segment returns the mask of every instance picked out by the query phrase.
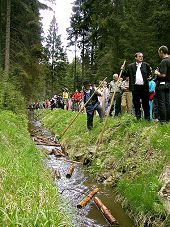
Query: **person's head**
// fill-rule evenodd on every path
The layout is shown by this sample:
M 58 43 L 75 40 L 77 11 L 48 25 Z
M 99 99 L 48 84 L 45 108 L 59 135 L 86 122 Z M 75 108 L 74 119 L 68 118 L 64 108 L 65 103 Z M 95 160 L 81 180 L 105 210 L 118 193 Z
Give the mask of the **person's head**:
M 113 74 L 113 80 L 115 83 L 118 79 L 118 74 Z
M 106 87 L 107 87 L 107 81 L 104 81 L 103 86 Z
M 138 51 L 135 55 L 135 59 L 137 63 L 141 63 L 143 60 L 143 53 L 139 52 Z
M 84 81 L 83 86 L 84 84 L 84 88 L 87 90 L 90 90 L 91 85 L 90 81 Z
M 166 46 L 161 46 L 158 50 L 159 57 L 162 59 L 167 55 L 168 55 L 168 47 Z

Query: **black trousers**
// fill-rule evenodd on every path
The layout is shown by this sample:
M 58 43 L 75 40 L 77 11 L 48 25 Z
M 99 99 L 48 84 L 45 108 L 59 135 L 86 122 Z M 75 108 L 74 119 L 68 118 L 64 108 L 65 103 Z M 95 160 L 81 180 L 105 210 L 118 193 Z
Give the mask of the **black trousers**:
M 115 116 L 119 116 L 117 115 L 121 114 L 121 100 L 122 94 L 119 92 L 117 92 L 116 91 L 114 100 L 115 104 Z M 114 109 L 114 103 L 111 107 L 109 115 L 112 116 L 112 113 Z
M 156 92 L 158 103 L 159 119 L 161 122 L 170 121 L 170 82 L 169 84 L 161 85 L 157 85 L 156 90 Z
M 144 113 L 144 118 L 148 120 L 150 119 L 149 106 L 149 88 L 147 86 L 143 85 L 135 85 L 134 90 L 132 93 L 133 97 L 133 103 L 134 105 L 136 118 L 139 119 L 141 118 L 141 100 L 142 102 L 142 106 Z
M 104 112 L 101 106 L 100 105 L 96 107 L 92 114 L 89 114 L 87 111 L 87 127 L 90 131 L 93 127 L 93 120 L 94 116 L 94 112 L 96 109 L 99 115 L 100 119 L 103 119 L 104 117 Z

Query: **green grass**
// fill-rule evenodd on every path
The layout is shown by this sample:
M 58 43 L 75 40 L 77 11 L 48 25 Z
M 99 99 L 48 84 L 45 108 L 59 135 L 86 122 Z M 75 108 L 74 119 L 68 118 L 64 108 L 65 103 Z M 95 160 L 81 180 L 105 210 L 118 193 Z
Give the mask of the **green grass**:
M 82 153 L 83 157 L 89 157 L 93 160 L 91 166 L 87 168 L 89 172 L 95 176 L 101 175 L 106 172 L 112 176 L 112 183 L 115 187 L 115 189 L 120 196 L 124 206 L 131 210 L 133 214 L 136 218 L 138 223 L 144 224 L 146 218 L 148 221 L 152 216 L 152 223 L 157 223 L 152 226 L 158 226 L 161 217 L 166 216 L 166 213 L 158 195 L 161 185 L 159 178 L 165 166 L 169 164 L 170 156 L 170 124 L 164 125 L 163 126 L 158 123 L 151 123 L 144 121 L 137 121 L 133 116 L 127 115 L 118 118 L 109 118 L 107 128 L 104 133 L 102 143 L 97 154 L 93 154 L 95 147 L 96 140 L 101 132 L 102 127 L 97 116 L 94 120 L 94 129 L 90 132 L 87 131 L 86 126 L 86 115 L 82 113 L 62 138 L 61 141 L 65 146 L 70 157 L 74 159 L 77 155 L 77 153 Z M 76 115 L 74 113 L 57 109 L 52 112 L 49 110 L 38 111 L 38 114 L 43 123 L 56 134 L 58 135 L 66 128 L 70 121 Z
M 0 195 L 0 226 L 67 226 L 72 226 L 70 224 L 61 200 L 57 192 L 50 173 L 43 164 L 43 156 L 39 151 L 35 149 L 35 146 L 31 139 L 27 130 L 27 120 L 8 111 L 1 111 L 0 114 Z

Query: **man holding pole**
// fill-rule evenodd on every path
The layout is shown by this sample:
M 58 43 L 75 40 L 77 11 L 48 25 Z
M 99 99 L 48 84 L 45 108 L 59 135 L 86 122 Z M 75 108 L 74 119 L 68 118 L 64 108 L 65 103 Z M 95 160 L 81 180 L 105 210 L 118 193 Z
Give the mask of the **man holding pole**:
M 95 91 L 94 87 L 93 89 L 90 82 L 88 81 L 86 81 L 83 83 L 84 87 L 83 89 L 84 93 L 84 103 L 86 103 L 90 98 L 94 92 L 96 92 L 95 93 L 91 99 L 86 106 L 87 120 L 87 126 L 88 130 L 91 130 L 93 127 L 93 122 L 94 112 L 96 109 L 99 115 L 100 119 L 101 122 L 103 120 L 104 114 L 103 110 L 98 99 L 98 96 L 101 96 L 101 93 L 99 91 Z
M 121 91 L 122 80 L 118 80 L 120 81 L 117 83 L 119 74 L 114 74 L 113 76 L 113 80 L 110 82 L 109 87 L 109 96 L 110 96 L 109 98 L 110 102 L 113 95 L 113 94 L 115 90 L 115 93 L 114 102 L 111 106 L 111 107 L 109 115 L 112 116 L 112 113 L 114 109 L 114 104 L 115 102 L 115 116 L 117 116 L 121 114 L 121 103 L 122 89 Z

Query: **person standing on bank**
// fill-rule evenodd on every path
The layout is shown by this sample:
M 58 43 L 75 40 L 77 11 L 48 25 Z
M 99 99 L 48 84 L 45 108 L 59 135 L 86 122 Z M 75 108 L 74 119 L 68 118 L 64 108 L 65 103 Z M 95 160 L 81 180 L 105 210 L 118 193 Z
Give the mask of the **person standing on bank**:
M 156 93 L 158 101 L 158 107 L 159 115 L 160 119 L 159 119 L 162 124 L 167 122 L 170 121 L 170 57 L 168 54 L 168 48 L 165 46 L 161 46 L 158 50 L 158 52 L 159 56 L 162 60 L 159 67 L 159 70 L 155 70 L 155 74 L 157 75 L 157 80 Z
M 84 85 L 83 90 L 84 103 L 86 103 L 88 100 L 92 95 L 95 92 L 94 96 L 92 98 L 86 106 L 87 120 L 87 126 L 88 130 L 91 130 L 93 127 L 93 122 L 94 112 L 96 109 L 99 115 L 100 119 L 101 122 L 103 120 L 104 114 L 103 110 L 98 99 L 98 96 L 101 96 L 101 93 L 97 91 L 95 91 L 94 87 L 93 89 L 90 82 L 88 81 L 86 81 L 82 84 Z
M 116 90 L 114 100 L 114 102 L 111 107 L 109 115 L 112 116 L 113 116 L 113 110 L 114 112 L 116 113 L 114 115 L 117 116 L 121 114 L 121 105 L 122 89 L 121 91 L 122 80 L 119 80 L 118 85 L 117 83 L 119 76 L 119 75 L 115 73 L 114 75 L 113 73 L 113 80 L 110 82 L 109 87 L 109 101 L 111 101 L 113 95 L 116 88 Z M 114 108 L 115 106 L 115 112 L 114 110 Z
M 143 54 L 140 52 L 139 52 L 135 54 L 135 62 L 128 65 L 128 68 L 126 73 L 127 75 L 125 76 L 129 76 L 129 90 L 132 91 L 133 101 L 134 106 L 135 110 L 135 115 L 138 120 L 141 119 L 141 100 L 142 102 L 142 106 L 144 113 L 144 117 L 147 121 L 148 120 L 150 119 L 149 102 L 149 90 L 148 79 L 151 74 L 151 70 L 149 64 L 145 62 L 143 62 Z

